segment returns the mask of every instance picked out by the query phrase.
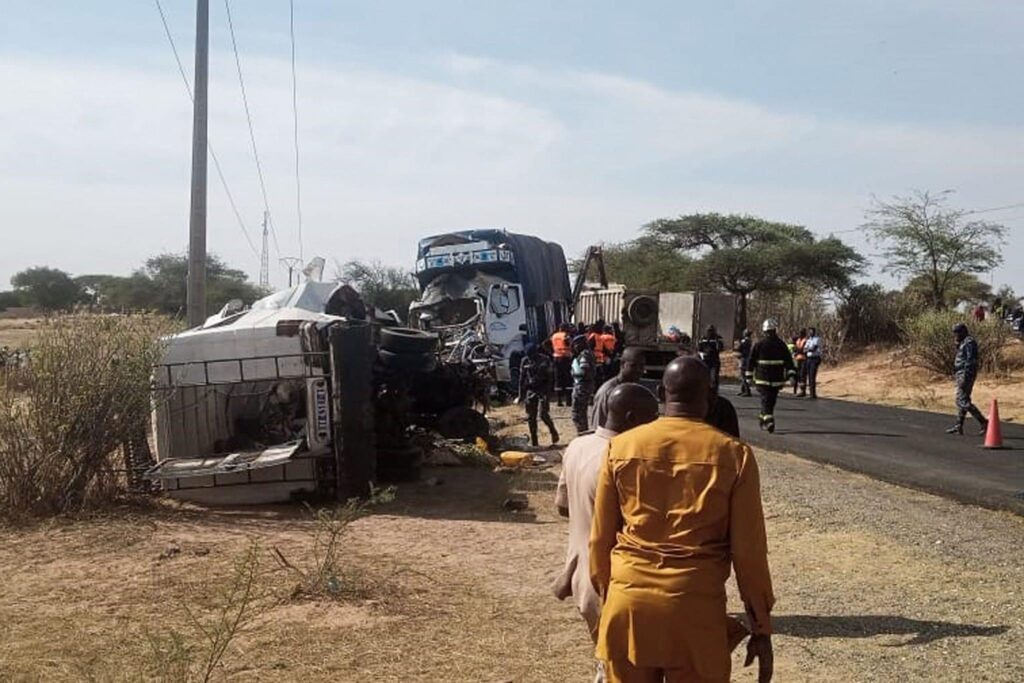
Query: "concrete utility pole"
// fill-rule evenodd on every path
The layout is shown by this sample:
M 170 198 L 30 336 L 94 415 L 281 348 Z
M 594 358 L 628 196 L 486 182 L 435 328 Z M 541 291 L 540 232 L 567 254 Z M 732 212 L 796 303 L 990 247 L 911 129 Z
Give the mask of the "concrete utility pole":
M 209 0 L 197 0 L 195 59 L 193 138 L 192 145 L 192 171 L 187 290 L 187 323 L 190 328 L 201 325 L 206 320 L 206 261 L 208 122 L 208 65 L 209 43 Z

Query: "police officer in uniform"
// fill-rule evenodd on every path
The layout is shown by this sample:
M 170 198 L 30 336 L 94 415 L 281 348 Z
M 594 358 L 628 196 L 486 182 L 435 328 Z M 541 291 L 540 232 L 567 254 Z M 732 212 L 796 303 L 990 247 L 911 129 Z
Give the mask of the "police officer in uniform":
M 717 390 L 719 385 L 720 372 L 721 366 L 720 354 L 724 347 L 723 338 L 718 334 L 714 325 L 709 325 L 706 330 L 704 337 L 698 341 L 697 349 L 701 359 L 709 369 L 711 385 L 712 389 Z
M 792 354 L 786 344 L 777 334 L 778 324 L 776 320 L 769 318 L 762 325 L 763 336 L 751 349 L 747 374 L 757 388 L 761 397 L 760 427 L 772 434 L 775 430 L 774 410 L 780 390 L 797 375 Z
M 574 384 L 572 398 L 572 419 L 579 435 L 589 430 L 589 422 L 588 418 L 589 406 L 596 389 L 597 363 L 592 347 L 593 343 L 586 336 L 578 336 L 573 339 L 572 346 L 575 356 L 572 362 L 571 371 Z
M 956 394 L 955 398 L 958 411 L 956 423 L 945 432 L 951 434 L 963 434 L 963 426 L 968 412 L 979 422 L 980 426 L 979 434 L 984 434 L 987 428 L 988 421 L 977 407 L 973 404 L 971 395 L 978 371 L 978 357 L 979 353 L 977 342 L 970 335 L 967 326 L 963 323 L 957 323 L 953 328 L 954 336 L 958 346 L 954 362 L 954 376 L 956 384 Z
M 547 355 L 541 353 L 536 344 L 528 344 L 520 369 L 519 394 L 516 400 L 517 404 L 525 401 L 525 405 L 532 446 L 538 446 L 538 415 L 547 427 L 550 433 L 553 445 L 558 443 L 559 435 L 549 413 L 549 397 L 554 387 L 554 372 L 553 363 Z

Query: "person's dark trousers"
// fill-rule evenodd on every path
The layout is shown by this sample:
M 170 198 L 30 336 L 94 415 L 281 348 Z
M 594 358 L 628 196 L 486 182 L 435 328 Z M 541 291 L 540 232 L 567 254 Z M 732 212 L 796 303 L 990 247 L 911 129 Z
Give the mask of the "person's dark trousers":
M 774 411 L 781 388 L 762 385 L 758 385 L 757 388 L 760 394 L 761 408 L 760 420 L 762 424 L 766 425 L 770 423 L 774 424 Z
M 525 404 L 528 424 L 531 440 L 531 444 L 536 447 L 539 443 L 538 436 L 538 415 L 550 432 L 552 443 L 558 443 L 559 436 L 549 412 L 549 398 L 545 395 L 529 392 L 526 397 Z
M 555 373 L 555 380 L 556 384 L 555 388 L 557 404 L 560 406 L 564 404 L 571 407 L 571 397 L 572 387 L 571 368 L 572 358 L 568 356 L 564 357 L 557 357 L 554 359 Z
M 590 404 L 595 392 L 595 383 L 579 383 L 574 386 L 573 393 L 572 419 L 577 431 L 578 435 L 583 433 L 589 430 L 588 412 Z
M 806 365 L 807 384 L 810 398 L 817 398 L 816 390 L 817 376 L 818 371 L 821 361 L 820 357 L 810 357 L 805 361 Z
M 708 365 L 710 376 L 711 388 L 716 390 L 719 386 L 720 374 L 721 367 L 720 364 Z
M 988 422 L 979 409 L 973 404 L 971 396 L 976 377 L 973 373 L 958 373 L 956 376 L 956 394 L 955 398 L 958 411 L 958 422 L 961 426 L 965 420 L 967 414 L 970 413 L 983 427 Z
M 520 371 L 522 359 L 522 353 L 518 351 L 515 351 L 510 354 L 509 363 L 510 361 L 510 378 L 511 392 L 514 397 L 517 394 L 519 390 Z

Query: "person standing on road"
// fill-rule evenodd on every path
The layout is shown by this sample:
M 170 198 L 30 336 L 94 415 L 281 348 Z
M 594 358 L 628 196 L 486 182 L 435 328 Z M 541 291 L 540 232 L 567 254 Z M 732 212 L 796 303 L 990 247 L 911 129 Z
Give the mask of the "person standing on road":
M 794 360 L 796 368 L 796 381 L 794 384 L 794 393 L 800 397 L 806 397 L 807 374 L 805 347 L 808 333 L 806 329 L 802 328 L 794 342 Z M 799 386 L 799 393 L 796 392 Z
M 560 601 L 571 595 L 588 628 L 592 640 L 596 646 L 600 619 L 601 601 L 590 580 L 589 542 L 598 477 L 611 439 L 619 434 L 657 419 L 659 410 L 658 401 L 652 393 L 638 383 L 619 383 L 609 392 L 605 425 L 596 427 L 595 432 L 574 438 L 566 448 L 555 498 L 556 507 L 560 515 L 569 519 L 569 533 L 565 567 L 555 582 L 554 593 Z M 603 666 L 599 661 L 596 682 L 604 681 Z
M 571 338 L 571 325 L 565 323 L 551 336 L 555 375 L 555 390 L 557 406 L 571 405 L 571 365 L 572 361 Z
M 573 351 L 575 355 L 571 367 L 571 373 L 573 380 L 572 409 L 572 419 L 579 435 L 589 430 L 588 415 L 590 403 L 595 391 L 596 383 L 597 363 L 591 347 L 592 343 L 587 337 L 579 336 L 573 339 Z
M 977 343 L 970 335 L 967 326 L 963 323 L 957 323 L 953 328 L 954 337 L 958 345 L 954 361 L 954 375 L 956 386 L 955 400 L 958 411 L 956 423 L 945 432 L 951 434 L 963 434 L 963 426 L 968 412 L 981 424 L 979 434 L 984 434 L 987 428 L 988 421 L 977 407 L 973 404 L 971 395 L 978 371 L 979 357 L 979 351 Z
M 532 447 L 538 446 L 538 415 L 549 431 L 553 445 L 558 443 L 559 435 L 550 415 L 549 398 L 554 386 L 553 365 L 549 357 L 541 352 L 536 344 L 531 343 L 527 347 L 520 369 L 519 392 L 515 402 L 520 403 L 525 402 L 525 406 Z
M 739 396 L 751 396 L 750 383 L 747 376 L 747 371 L 749 363 L 749 356 L 753 345 L 752 334 L 749 329 L 743 329 L 741 338 L 736 345 L 736 354 L 738 358 L 740 381 L 740 387 Z
M 643 350 L 637 347 L 627 347 L 623 352 L 620 365 L 619 373 L 602 384 L 597 390 L 593 399 L 593 405 L 589 413 L 589 428 L 593 430 L 603 426 L 608 416 L 609 410 L 609 399 L 614 389 L 621 384 L 639 382 L 646 369 Z
M 778 324 L 776 320 L 770 318 L 765 320 L 762 326 L 763 336 L 752 348 L 747 372 L 759 392 L 761 399 L 761 410 L 759 418 L 760 428 L 771 433 L 775 431 L 774 411 L 780 391 L 796 374 L 793 358 L 786 344 L 777 334 Z
M 818 369 L 822 361 L 823 343 L 815 327 L 810 327 L 804 348 L 806 359 L 806 371 L 807 387 L 809 392 L 809 396 L 812 400 L 817 398 L 816 386 Z
M 731 675 L 730 649 L 741 641 L 746 629 L 727 616 L 725 586 L 732 563 L 753 634 L 747 647 L 747 665 L 758 659 L 760 683 L 771 681 L 773 666 L 770 613 L 774 603 L 757 464 L 750 446 L 705 424 L 710 378 L 705 365 L 692 356 L 671 361 L 664 375 L 665 416 L 613 438 L 598 479 L 590 541 L 590 570 L 592 583 L 603 600 L 596 653 L 605 663 L 609 682 L 726 682 Z
M 714 325 L 709 325 L 706 330 L 704 336 L 698 341 L 697 350 L 701 359 L 708 368 L 710 375 L 710 379 L 712 388 L 717 390 L 719 383 L 721 364 L 720 354 L 724 347 L 723 338 L 718 334 Z

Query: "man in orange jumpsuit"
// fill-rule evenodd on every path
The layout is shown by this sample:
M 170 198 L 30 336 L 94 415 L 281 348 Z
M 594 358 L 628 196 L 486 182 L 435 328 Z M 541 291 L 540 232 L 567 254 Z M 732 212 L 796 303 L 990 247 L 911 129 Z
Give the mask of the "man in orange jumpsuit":
M 774 603 L 760 493 L 758 469 L 750 446 L 705 424 L 710 380 L 706 366 L 694 357 L 676 358 L 666 369 L 663 381 L 666 395 L 665 416 L 614 438 L 598 481 L 590 543 L 591 580 L 603 600 L 596 656 L 605 662 L 608 681 L 627 683 L 729 681 L 731 665 L 725 585 L 733 565 L 751 627 L 746 663 L 759 662 L 759 683 L 771 681 L 773 666 L 770 611 Z
M 571 348 L 572 328 L 568 323 L 563 323 L 551 337 L 555 374 L 555 393 L 558 406 L 571 405 L 572 380 L 571 375 L 572 352 Z

